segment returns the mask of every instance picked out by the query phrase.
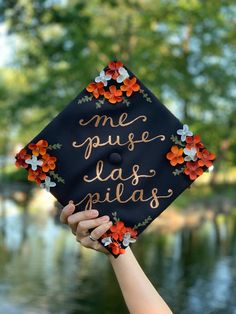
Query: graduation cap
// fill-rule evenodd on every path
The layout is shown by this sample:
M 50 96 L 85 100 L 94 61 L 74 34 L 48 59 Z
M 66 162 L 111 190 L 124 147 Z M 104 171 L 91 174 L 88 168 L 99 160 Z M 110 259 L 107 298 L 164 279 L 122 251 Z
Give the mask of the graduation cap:
M 34 138 L 16 155 L 16 166 L 25 168 L 28 173 L 28 180 L 33 181 L 52 194 L 64 206 L 73 199 L 77 211 L 97 209 L 100 215 L 109 215 L 113 225 L 98 241 L 116 257 L 124 253 L 126 248 L 133 243 L 151 222 L 158 216 L 188 187 L 211 166 L 215 156 L 204 146 L 199 135 L 193 133 L 186 124 L 182 124 L 122 62 L 114 61 L 109 63 L 87 87 L 74 99 Z

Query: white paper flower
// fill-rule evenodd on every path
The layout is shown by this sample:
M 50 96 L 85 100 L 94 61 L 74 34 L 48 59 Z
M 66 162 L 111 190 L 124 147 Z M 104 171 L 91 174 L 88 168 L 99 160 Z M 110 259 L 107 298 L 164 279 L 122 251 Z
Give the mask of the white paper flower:
M 186 139 L 186 136 L 192 136 L 193 134 L 189 129 L 188 125 L 186 124 L 184 124 L 183 127 L 183 129 L 181 129 L 177 130 L 177 134 L 180 135 L 181 135 L 181 140 L 183 143 Z
M 118 83 L 122 83 L 125 79 L 129 77 L 129 75 L 127 71 L 124 67 L 120 67 L 118 70 L 118 71 L 120 75 L 118 76 L 116 80 Z
M 112 240 L 111 237 L 106 237 L 102 239 L 102 244 L 103 242 L 104 246 L 108 246 L 111 242 L 112 244 Z
M 100 72 L 99 77 L 98 75 L 95 79 L 96 84 L 97 83 L 101 82 L 105 85 L 103 86 L 107 86 L 107 81 L 110 80 L 111 80 L 112 76 L 110 75 L 106 75 L 104 70 Z
M 184 154 L 187 156 L 183 159 L 186 161 L 196 161 L 197 157 L 197 152 L 196 148 L 192 147 L 191 149 L 184 148 Z
M 40 184 L 41 189 L 42 188 L 45 188 L 47 192 L 50 192 L 50 188 L 53 187 L 57 186 L 56 185 L 56 183 L 51 181 L 51 179 L 48 175 L 47 177 L 46 175 L 45 182 Z
M 136 239 L 131 238 L 131 234 L 129 233 L 125 233 L 124 236 L 122 244 L 125 246 L 129 246 L 130 243 L 132 243 L 136 242 Z
M 31 169 L 34 171 L 36 171 L 38 166 L 42 166 L 43 162 L 42 160 L 38 160 L 36 156 L 33 155 L 31 159 L 29 159 L 25 160 L 26 163 L 30 165 L 31 165 Z

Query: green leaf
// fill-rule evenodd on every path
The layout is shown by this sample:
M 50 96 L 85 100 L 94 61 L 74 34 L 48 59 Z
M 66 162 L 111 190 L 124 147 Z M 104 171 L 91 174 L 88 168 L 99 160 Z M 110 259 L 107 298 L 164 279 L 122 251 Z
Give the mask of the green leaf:
M 65 184 L 65 182 L 63 178 L 58 175 L 58 174 L 53 171 L 49 171 L 49 174 L 55 179 L 53 180 L 57 180 L 58 183 L 62 183 Z
M 177 145 L 182 146 L 180 147 L 185 147 L 185 145 L 179 140 L 178 140 L 177 136 L 171 135 L 170 139 Z
M 57 143 L 55 144 L 49 145 L 47 149 L 52 150 L 61 149 L 62 145 L 63 144 Z
M 93 96 L 89 96 L 85 95 L 85 96 L 78 100 L 78 104 L 85 103 L 86 102 L 90 102 L 93 98 Z
M 140 93 L 147 102 L 152 103 L 152 101 L 148 94 L 143 91 L 145 90 L 141 89 L 139 91 Z
M 101 108 L 101 105 L 103 105 L 105 101 L 105 100 L 104 96 L 103 98 L 98 100 L 96 103 L 96 109 Z
M 129 107 L 130 103 L 130 101 L 125 97 L 123 97 L 123 99 L 122 103 L 126 104 L 127 107 Z
M 112 212 L 113 220 L 116 222 L 120 221 L 120 218 L 117 217 L 117 212 Z
M 133 227 L 133 229 L 138 229 L 139 227 L 147 225 L 151 220 L 152 222 L 152 217 L 149 215 L 148 217 L 144 219 L 144 220 Z
M 180 168 L 182 169 L 176 169 L 172 172 L 174 176 L 178 175 L 184 172 L 185 167 Z

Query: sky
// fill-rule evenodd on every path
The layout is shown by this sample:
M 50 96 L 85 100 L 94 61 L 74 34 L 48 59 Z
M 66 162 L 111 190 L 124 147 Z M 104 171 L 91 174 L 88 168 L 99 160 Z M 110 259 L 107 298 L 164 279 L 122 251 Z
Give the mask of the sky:
M 6 66 L 11 60 L 11 57 L 13 53 L 14 47 L 14 42 L 13 37 L 7 35 L 7 29 L 5 24 L 1 22 L 0 27 L 0 67 Z

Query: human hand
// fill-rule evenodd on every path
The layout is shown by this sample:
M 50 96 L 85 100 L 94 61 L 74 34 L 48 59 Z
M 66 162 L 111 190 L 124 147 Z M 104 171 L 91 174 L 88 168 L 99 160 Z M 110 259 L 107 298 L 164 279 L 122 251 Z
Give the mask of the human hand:
M 76 241 L 80 243 L 84 247 L 96 250 L 106 254 L 107 256 L 111 255 L 109 251 L 100 243 L 96 240 L 94 241 L 88 236 L 90 235 L 94 239 L 98 239 L 112 226 L 112 222 L 110 221 L 110 217 L 106 215 L 98 218 L 99 212 L 96 210 L 87 210 L 73 214 L 74 210 L 75 210 L 75 206 L 73 202 L 69 202 L 69 204 L 63 208 L 60 217 L 60 221 L 65 224 L 69 225 L 73 234 L 76 236 Z M 95 228 L 90 234 L 89 229 L 93 229 L 91 228 Z

